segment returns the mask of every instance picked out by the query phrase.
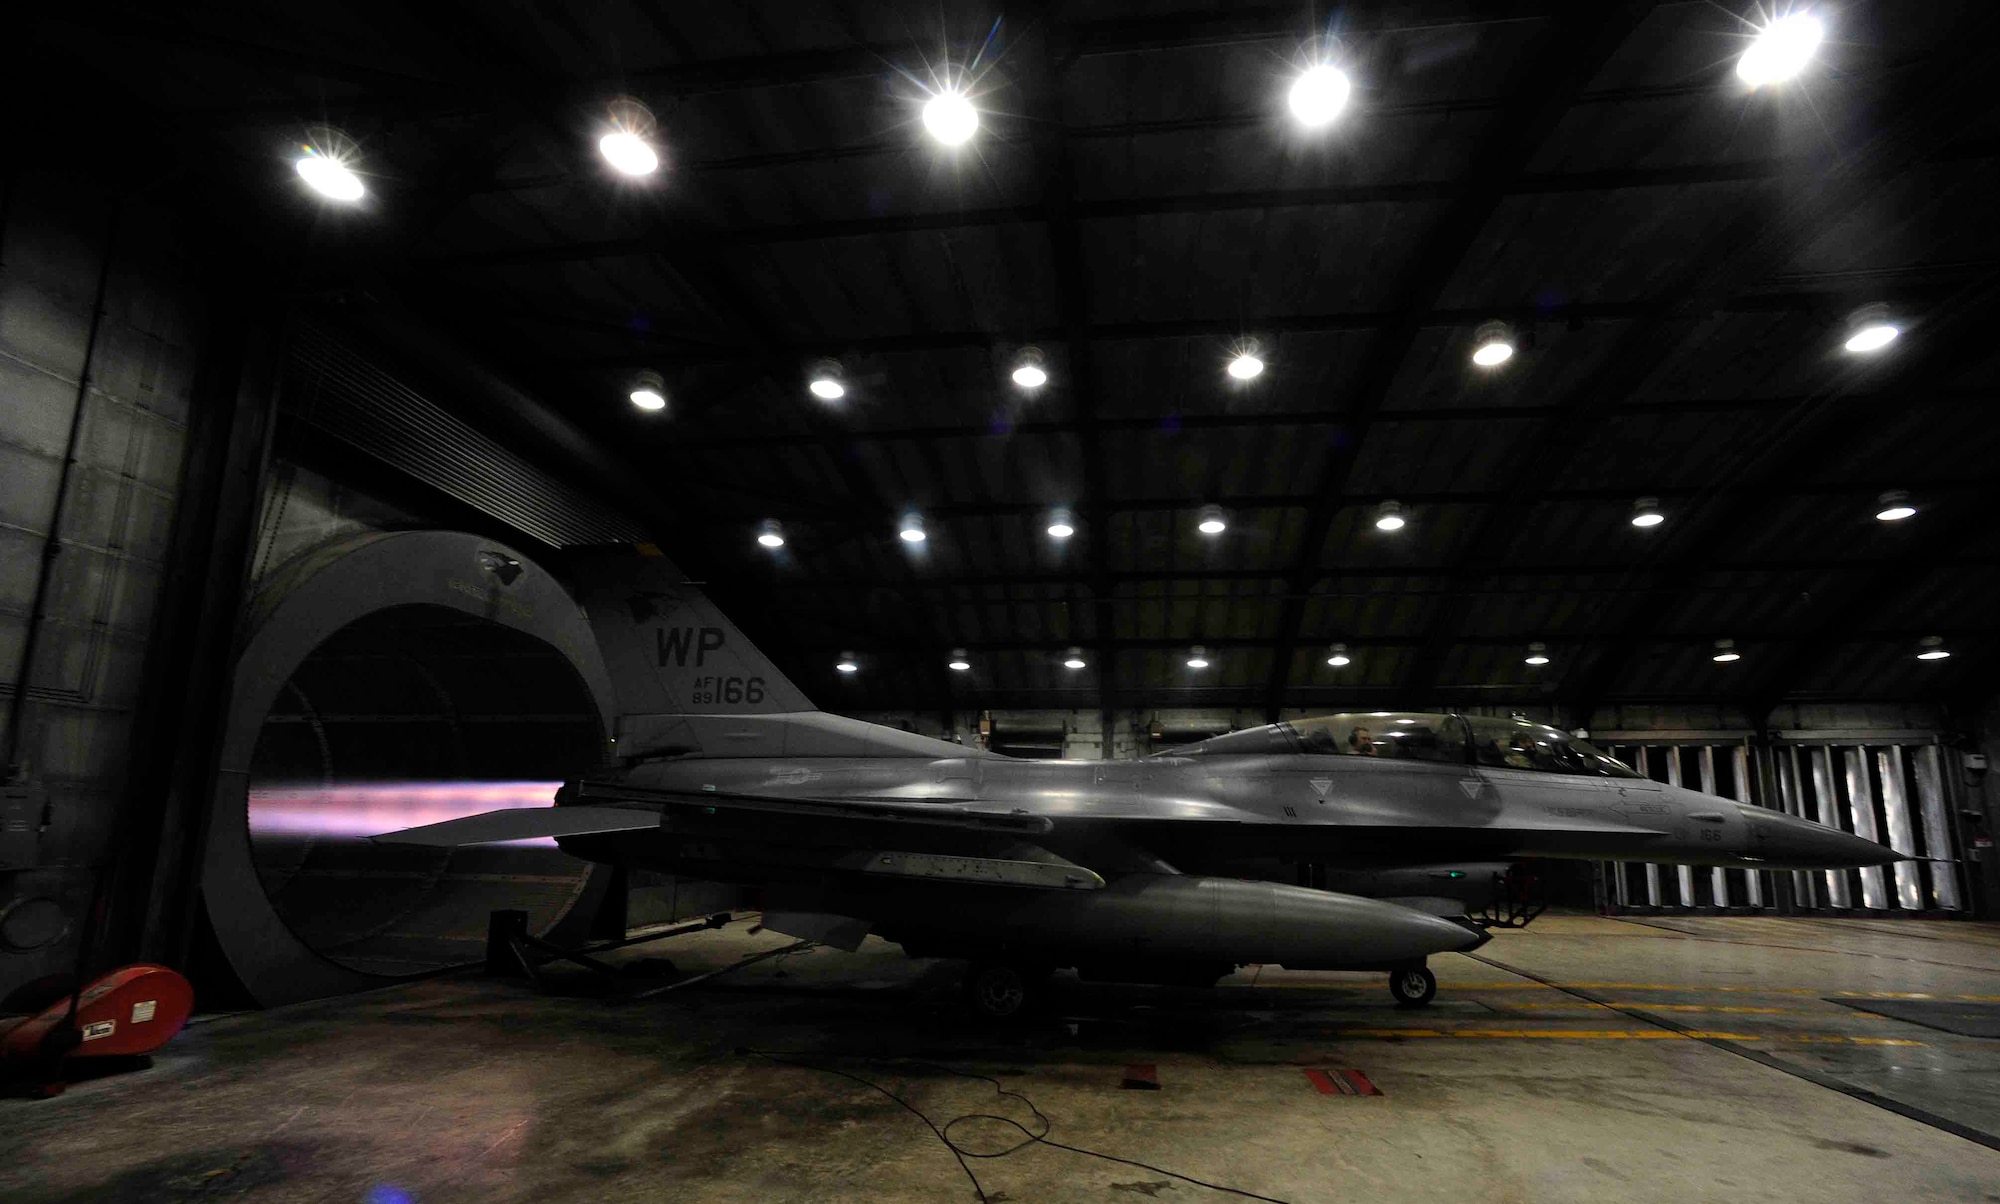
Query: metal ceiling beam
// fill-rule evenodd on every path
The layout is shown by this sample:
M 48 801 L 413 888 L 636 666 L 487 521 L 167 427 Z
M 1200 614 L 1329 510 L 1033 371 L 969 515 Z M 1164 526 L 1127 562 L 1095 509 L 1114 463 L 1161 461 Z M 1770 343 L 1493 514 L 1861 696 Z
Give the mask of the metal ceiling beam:
M 1898 102 L 1887 119 L 1872 123 L 1870 138 L 1847 154 L 1818 184 L 1760 227 L 1754 240 L 1739 239 L 1733 253 L 1715 256 L 1686 282 L 1690 306 L 1726 290 L 1739 273 L 1768 268 L 1795 255 L 1800 230 L 1814 230 L 1860 209 L 1868 183 L 1916 162 L 1948 138 L 1968 89 L 1976 93 L 1990 68 L 1981 53 L 1986 40 L 1969 30 L 1939 60 L 1928 65 L 1913 93 Z M 1991 353 L 1990 313 L 2000 296 L 2000 273 L 1990 271 L 1932 310 L 1886 363 L 1856 364 L 1832 380 L 1815 402 L 1740 451 L 1728 479 L 1741 483 L 1806 480 L 1846 440 L 1833 399 L 1887 379 L 1891 391 L 1918 397 L 1953 380 L 1958 367 Z M 1731 490 L 1723 490 L 1669 533 L 1656 563 L 1653 591 L 1631 608 L 1622 635 L 1575 681 L 1570 700 L 1584 714 L 1600 701 L 1676 604 L 1676 582 L 1734 547 L 1740 538 Z M 1986 12 L 1981 18 L 1990 28 L 1995 14 Z
M 1255 411 L 1161 415 L 1100 415 L 1096 422 L 1103 432 L 1189 431 L 1305 427 L 1340 424 L 1342 410 L 1327 408 L 1308 411 Z M 846 440 L 854 445 L 1036 436 L 1068 436 L 1076 431 L 1072 419 L 884 428 L 849 427 Z M 1532 421 L 1568 413 L 1566 406 L 1551 404 L 1515 406 L 1433 406 L 1379 411 L 1376 425 Z M 1784 411 L 1806 400 L 1802 394 L 1758 398 L 1672 399 L 1621 403 L 1606 415 L 1611 418 L 1669 415 L 1701 416 Z M 761 450 L 812 445 L 817 440 L 811 433 L 781 432 L 726 437 L 676 436 L 675 447 L 689 451 Z M 1917 397 L 1893 396 L 1898 406 L 1991 406 L 2000 402 L 2000 388 L 1963 388 L 1934 391 Z M 1833 403 L 1858 409 L 1877 406 L 1893 399 L 1890 394 L 1872 390 L 1836 399 Z
M 1060 210 L 1067 220 L 1098 220 L 1288 208 L 1457 201 L 1478 192 L 1477 181 L 1441 180 L 1118 198 L 1074 202 Z M 703 236 L 740 248 L 1037 223 L 1055 220 L 1059 210 L 1045 202 L 1031 204 L 833 219 L 711 230 Z M 1616 169 L 1514 176 L 1500 195 L 1509 196 L 1677 187 L 1726 182 L 1782 182 L 1824 164 L 1821 155 L 1643 169 Z M 644 255 L 661 249 L 656 236 L 535 244 L 415 258 L 411 266 L 429 270 L 525 266 Z M 1981 140 L 1951 153 L 1954 158 L 1990 155 L 1992 140 Z
M 1782 655 L 1754 666 L 1743 691 L 1749 713 L 1760 725 L 1775 707 L 1795 693 L 1810 675 L 1812 667 L 1841 643 L 1874 642 L 1866 631 L 1884 616 L 1905 617 L 1907 605 L 1919 601 L 1924 590 L 1934 584 L 1933 573 L 1950 550 L 1980 537 L 1993 528 L 1993 515 L 1987 506 L 1975 505 L 1927 518 L 1923 526 L 1911 532 L 1904 548 L 1881 571 L 1843 579 L 1813 596 L 1796 623 L 1788 628 L 1797 634 Z M 1914 657 L 1916 641 L 1927 635 L 1951 636 L 1948 630 L 1920 630 L 1904 636 Z
M 1932 102 L 1919 101 L 1901 121 L 1892 121 L 1865 146 L 1828 163 L 1818 185 L 1771 211 L 1749 209 L 1695 255 L 1665 295 L 1681 299 L 1670 317 L 1695 319 L 1713 302 L 1773 273 L 1794 258 L 1801 240 L 1850 212 L 1860 211 L 1872 188 L 1922 160 L 1950 139 L 1953 127 L 1938 120 Z M 1569 392 L 1556 413 L 1545 419 L 1522 441 L 1504 497 L 1486 511 L 1459 546 L 1461 564 L 1504 561 L 1527 508 L 1541 501 L 1541 483 L 1559 476 L 1586 447 L 1598 425 L 1617 415 L 1616 401 L 1642 389 L 1674 355 L 1676 346 L 1646 322 L 1631 329 L 1597 372 Z M 1844 415 L 1832 400 L 1858 384 L 1849 372 L 1788 410 L 1767 416 L 1760 430 L 1747 433 L 1737 442 L 1755 449 L 1775 444 L 1780 434 L 1795 439 Z M 1438 605 L 1426 630 L 1426 648 L 1410 669 L 1416 689 L 1436 681 L 1444 671 L 1452 634 L 1468 620 L 1477 600 L 1463 593 Z M 1731 492 L 1750 478 L 1723 478 L 1721 488 Z M 1752 488 L 1767 490 L 1773 478 L 1760 471 Z M 1972 279 L 1991 274 L 1992 266 L 1982 264 Z M 1627 495 L 1635 499 L 1649 491 L 1635 488 Z M 1785 477 L 1788 486 L 1803 478 Z
M 1488 582 L 1517 578 L 1527 582 L 1522 589 L 1542 589 L 1534 580 L 1553 577 L 1622 579 L 1643 566 L 1632 563 L 1525 563 L 1501 569 L 1469 569 L 1447 564 L 1345 567 L 1331 571 L 1350 581 L 1393 581 L 1402 579 L 1448 581 L 1470 578 Z M 1029 570 L 916 577 L 914 585 L 925 590 L 1078 584 L 1092 580 L 1087 570 Z M 1113 570 L 1104 575 L 1112 585 L 1202 583 L 1283 582 L 1284 570 L 1272 569 L 1219 569 Z M 1809 558 L 1720 563 L 1710 566 L 1709 573 L 1879 573 L 1896 560 L 1877 558 Z M 820 575 L 809 581 L 784 581 L 781 586 L 787 590 L 849 592 L 886 588 L 880 578 Z M 2000 569 L 2000 555 L 1943 555 L 1930 560 L 1932 567 L 1958 569 Z M 1117 600 L 1152 600 L 1175 595 L 1117 595 Z M 1645 590 L 1649 585 L 1608 587 Z M 1593 592 L 1606 587 L 1583 586 Z
M 1376 413 L 1381 409 L 1421 326 L 1421 314 L 1435 307 L 1486 225 L 1590 81 L 1654 7 L 1648 2 L 1598 3 L 1589 21 L 1579 16 L 1544 34 L 1533 57 L 1516 74 L 1514 99 L 1497 119 L 1468 176 L 1468 186 L 1431 231 L 1423 253 L 1405 273 L 1397 307 L 1399 320 L 1374 341 L 1360 372 L 1346 438 L 1327 452 L 1318 475 L 1322 487 L 1304 526 L 1297 561 L 1290 576 L 1294 594 L 1301 594 L 1320 563 L 1335 514 L 1354 499 L 1347 497 L 1348 483 Z M 1266 714 L 1276 717 L 1291 683 L 1292 662 L 1303 632 L 1304 598 L 1287 599 L 1279 623 L 1280 637 L 1265 698 Z
M 1855 304 L 1858 296 L 1912 307 L 1926 305 L 1995 265 L 1975 262 L 1942 269 L 1930 267 L 1878 274 L 1864 283 L 1845 273 L 1791 277 L 1785 290 L 1761 289 L 1711 301 L 1709 311 L 1732 313 L 1829 313 Z M 629 350 L 553 359 L 553 365 L 579 371 L 647 365 L 664 368 L 753 363 L 749 349 L 638 329 L 632 322 L 517 309 L 496 317 L 608 336 L 627 343 Z M 1092 323 L 1088 337 L 1104 342 L 1189 338 L 1216 339 L 1222 330 L 1253 329 L 1270 334 L 1368 332 L 1395 329 L 1410 319 L 1400 311 L 1346 311 L 1329 313 L 1216 315 L 1181 319 Z M 939 330 L 793 341 L 787 347 L 797 357 L 969 351 L 985 355 L 997 347 L 1018 342 L 1059 342 L 1067 334 L 1060 326 L 1019 331 Z M 1522 326 L 1658 320 L 1678 312 L 1671 299 L 1638 299 L 1539 306 L 1514 303 L 1470 308 L 1432 308 L 1417 316 L 1422 328 L 1470 327 L 1497 318 Z M 406 263 L 396 268 L 416 278 Z
M 1123 637 L 1104 648 L 1105 655 L 1125 651 L 1183 651 L 1196 642 L 1218 654 L 1232 650 L 1260 650 L 1282 647 L 1282 640 L 1270 638 L 1234 638 L 1193 634 L 1182 637 Z M 1815 636 L 1789 628 L 1764 632 L 1716 631 L 1661 634 L 1653 643 L 1706 649 L 1721 637 L 1766 646 L 1815 648 Z M 2000 627 L 1894 629 L 1854 632 L 1845 637 L 1850 642 L 1915 644 L 1923 635 L 1940 634 L 1947 638 L 1984 639 L 2000 636 Z M 996 640 L 960 640 L 957 645 L 970 653 L 1033 652 L 1060 653 L 1075 641 L 1043 639 L 1004 639 Z M 1345 641 L 1351 649 L 1417 648 L 1422 635 L 1413 633 L 1401 636 L 1355 637 Z M 1500 636 L 1468 636 L 1454 639 L 1457 647 L 1521 649 L 1528 638 L 1527 634 Z M 1580 646 L 1618 638 L 1615 630 L 1592 631 L 1550 636 L 1551 648 Z M 909 655 L 941 660 L 945 649 L 936 647 L 934 656 L 926 644 L 913 644 L 898 633 L 889 633 Z M 841 644 L 807 645 L 807 651 L 829 657 L 849 647 Z
M 1067 138 L 1061 61 L 1067 50 L 1067 34 L 1044 9 L 1040 16 L 1040 51 L 1019 79 L 1029 116 L 1035 121 L 1035 150 L 1042 181 L 1041 208 L 1062 324 L 1061 339 L 1070 371 L 1062 386 L 1067 391 L 1082 475 L 1079 487 L 1080 516 L 1089 532 L 1108 533 L 1110 512 L 1105 494 L 1106 452 L 1099 422 L 1103 408 L 1091 328 L 1092 288 L 1076 199 L 1075 167 Z M 1115 617 L 1110 598 L 1106 538 L 1091 538 L 1086 543 L 1101 724 L 1103 758 L 1111 757 L 1112 710 L 1121 703 L 1121 682 L 1115 657 L 1111 654 Z
M 722 480 L 709 481 L 691 474 L 676 473 L 681 487 L 740 492 L 757 498 L 768 516 L 805 528 L 837 528 L 883 532 L 908 509 L 904 503 L 890 500 L 837 502 L 821 498 L 782 498 Z M 1212 503 L 1238 514 L 1258 510 L 1309 509 L 1321 500 L 1319 493 L 1299 493 L 1112 498 L 1101 494 L 1084 506 L 1096 513 L 1096 521 L 1085 515 L 1085 546 L 1101 551 L 1096 534 L 1107 530 L 1102 521 L 1112 514 L 1193 511 Z M 1930 498 L 1991 491 L 1991 483 L 1983 478 L 1921 478 L 1904 474 L 1876 479 L 1838 482 L 1776 482 L 1740 488 L 1733 495 L 1740 500 L 1781 497 L 1840 497 L 1869 500 L 1889 488 L 1903 488 Z M 1666 502 L 1702 500 L 1714 494 L 1714 487 L 1657 486 L 1636 482 L 1620 486 L 1545 490 L 1532 494 L 1532 502 L 1629 503 L 1637 496 L 1655 496 Z M 927 520 L 997 517 L 1038 517 L 1047 513 L 1052 503 L 1038 498 L 926 504 L 919 507 Z M 1502 505 L 1518 499 L 1506 489 L 1400 491 L 1395 497 L 1410 505 Z M 1336 510 L 1373 503 L 1373 497 L 1345 500 Z M 1314 563 L 1297 571 L 1325 571 L 1325 565 Z

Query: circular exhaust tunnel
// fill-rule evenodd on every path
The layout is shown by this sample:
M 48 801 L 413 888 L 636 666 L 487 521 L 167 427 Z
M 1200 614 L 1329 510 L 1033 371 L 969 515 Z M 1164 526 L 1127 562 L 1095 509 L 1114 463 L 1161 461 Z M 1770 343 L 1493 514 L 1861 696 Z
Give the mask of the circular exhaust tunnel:
M 531 931 L 546 931 L 570 910 L 586 887 L 591 867 L 557 851 L 552 842 L 446 850 L 368 842 L 369 835 L 509 806 L 547 806 L 561 781 L 591 764 L 600 746 L 601 716 L 574 666 L 553 647 L 522 631 L 434 604 L 391 607 L 350 623 L 312 651 L 288 680 L 264 720 L 252 757 L 248 801 L 251 852 L 260 882 L 279 918 L 311 949 L 353 971 L 398 976 L 478 959 L 489 912 L 503 907 L 527 910 Z
M 481 956 L 488 914 L 499 907 L 527 910 L 532 930 L 564 938 L 581 932 L 610 875 L 545 845 L 476 846 L 447 850 L 371 843 L 367 836 L 500 807 L 547 805 L 557 785 L 602 760 L 616 709 L 600 651 L 576 602 L 545 570 L 494 541 L 452 531 L 360 535 L 301 555 L 267 578 L 252 604 L 234 678 L 203 870 L 203 897 L 218 943 L 250 995 L 267 1005 L 355 990 Z

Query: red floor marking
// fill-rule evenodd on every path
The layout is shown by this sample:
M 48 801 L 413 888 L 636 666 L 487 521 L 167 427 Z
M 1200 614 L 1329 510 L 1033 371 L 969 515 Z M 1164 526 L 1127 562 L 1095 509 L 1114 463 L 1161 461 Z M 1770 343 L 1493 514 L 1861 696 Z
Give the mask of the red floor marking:
M 1121 1087 L 1125 1089 L 1148 1090 L 1159 1090 L 1161 1085 L 1158 1080 L 1157 1069 L 1154 1064 L 1130 1064 L 1125 1067 Z
M 1330 1071 L 1308 1067 L 1302 1072 L 1322 1095 L 1377 1096 L 1383 1094 L 1362 1071 L 1349 1069 Z

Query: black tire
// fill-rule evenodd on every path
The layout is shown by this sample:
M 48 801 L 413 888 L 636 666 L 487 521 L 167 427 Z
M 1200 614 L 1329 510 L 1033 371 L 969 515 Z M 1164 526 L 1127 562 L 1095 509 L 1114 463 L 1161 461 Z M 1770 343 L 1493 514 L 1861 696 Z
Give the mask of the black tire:
M 1046 976 L 1018 964 L 1003 962 L 975 962 L 968 969 L 965 980 L 965 991 L 968 1005 L 982 1019 L 997 1022 L 1006 1022 L 1023 1018 L 1040 1000 Z
M 1425 966 L 1417 965 L 1402 968 L 1391 972 L 1389 979 L 1390 990 L 1400 1007 L 1417 1007 L 1427 1005 L 1435 996 L 1437 988 L 1436 976 Z

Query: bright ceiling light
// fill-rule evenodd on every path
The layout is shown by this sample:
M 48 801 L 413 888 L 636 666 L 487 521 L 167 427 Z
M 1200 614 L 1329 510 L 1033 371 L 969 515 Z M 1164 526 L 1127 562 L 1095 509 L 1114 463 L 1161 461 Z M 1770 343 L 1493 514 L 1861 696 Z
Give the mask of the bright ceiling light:
M 1378 507 L 1374 524 L 1377 529 L 1387 532 L 1402 530 L 1407 524 L 1399 502 L 1392 500 L 1385 500 Z
M 667 404 L 663 378 L 655 371 L 642 371 L 634 378 L 629 393 L 629 400 L 641 410 L 658 412 L 665 409 Z
M 1196 645 L 1191 648 L 1189 656 L 1185 663 L 1191 669 L 1204 669 L 1209 667 L 1210 663 L 1205 654 L 1205 648 L 1200 645 Z
M 1630 522 L 1635 527 L 1648 528 L 1660 525 L 1665 521 L 1665 516 L 1659 509 L 1658 498 L 1642 497 L 1635 502 Z
M 1330 646 L 1329 653 L 1326 663 L 1333 667 L 1344 667 L 1352 663 L 1345 643 L 1335 643 Z
M 1881 494 L 1878 499 L 1879 509 L 1875 516 L 1879 521 L 1892 522 L 1904 520 L 1915 515 L 1918 511 L 1910 502 L 1908 492 L 1901 490 L 1890 490 Z
M 957 672 L 969 671 L 971 667 L 966 648 L 953 649 L 947 667 L 951 670 Z
M 1528 653 L 1524 660 L 1525 664 L 1539 667 L 1550 663 L 1550 659 L 1546 652 L 1545 644 L 1538 642 L 1531 642 L 1528 647 Z
M 1074 518 L 1068 510 L 1059 509 L 1051 513 L 1046 532 L 1052 539 L 1065 540 L 1071 538 L 1075 533 Z
M 899 537 L 904 541 L 911 544 L 918 544 L 924 542 L 927 537 L 922 518 L 915 514 L 908 514 L 902 519 L 899 530 Z
M 1227 529 L 1227 521 L 1220 506 L 1211 505 L 1201 508 L 1197 528 L 1200 533 L 1210 536 L 1218 535 Z
M 1924 637 L 1920 642 L 1920 650 L 1917 654 L 1917 659 L 1927 661 L 1937 661 L 1950 658 L 1951 653 L 1943 647 L 1943 637 L 1934 635 Z
M 301 178 L 313 189 L 328 198 L 345 202 L 359 201 L 366 191 L 359 177 L 343 163 L 334 157 L 320 153 L 314 146 L 302 146 L 302 155 L 295 160 L 295 169 Z
M 852 652 L 842 652 L 835 667 L 840 673 L 851 674 L 858 671 L 858 660 Z
M 1720 639 L 1715 642 L 1716 653 L 1711 657 L 1715 663 L 1731 663 L 1741 659 L 1741 655 L 1735 649 L 1733 639 Z
M 1080 670 L 1086 667 L 1081 648 L 1077 646 L 1073 646 L 1068 649 L 1066 658 L 1063 662 L 1064 667 L 1070 670 Z
M 598 145 L 601 153 L 616 170 L 630 176 L 642 176 L 656 172 L 661 161 L 655 148 L 635 132 L 616 130 L 601 136 Z
M 1476 332 L 1474 341 L 1475 347 L 1471 357 L 1474 364 L 1483 368 L 1497 367 L 1511 359 L 1515 351 L 1513 334 L 1507 324 L 1495 321 L 1483 324 Z
M 1038 347 L 1023 347 L 1016 360 L 1016 364 L 1011 373 L 1011 378 L 1018 387 L 1028 390 L 1038 389 L 1047 383 L 1048 377 L 1044 355 Z
M 1850 315 L 1847 322 L 1847 336 L 1843 344 L 1845 350 L 1851 354 L 1866 355 L 1882 351 L 1900 335 L 1900 327 L 1890 321 L 1889 309 L 1886 304 L 1877 303 L 1859 308 Z
M 786 541 L 780 525 L 774 520 L 766 520 L 760 527 L 757 542 L 765 548 L 776 549 L 785 546 Z
M 1251 339 L 1241 343 L 1227 366 L 1227 372 L 1233 378 L 1240 381 L 1247 381 L 1255 378 L 1263 372 L 1266 365 L 1261 356 L 1261 347 L 1257 340 Z
M 1740 79 L 1753 88 L 1790 79 L 1798 74 L 1811 59 L 1824 35 L 1822 24 L 1809 13 L 1796 12 L 1766 24 L 1738 60 L 1736 71 Z
M 939 142 L 947 146 L 958 146 L 969 140 L 977 130 L 979 123 L 978 111 L 962 92 L 948 88 L 933 96 L 924 106 L 922 113 L 923 123 L 931 135 Z
M 1311 129 L 1322 127 L 1333 121 L 1345 107 L 1351 93 L 1351 84 L 1345 73 L 1328 64 L 1321 63 L 1308 68 L 1293 83 L 1288 94 L 1288 104 L 1293 115 L 1302 126 Z
M 831 401 L 842 399 L 846 392 L 843 369 L 837 361 L 825 360 L 814 365 L 810 371 L 808 386 L 811 393 L 822 400 Z

